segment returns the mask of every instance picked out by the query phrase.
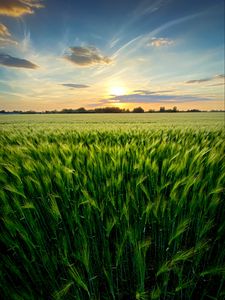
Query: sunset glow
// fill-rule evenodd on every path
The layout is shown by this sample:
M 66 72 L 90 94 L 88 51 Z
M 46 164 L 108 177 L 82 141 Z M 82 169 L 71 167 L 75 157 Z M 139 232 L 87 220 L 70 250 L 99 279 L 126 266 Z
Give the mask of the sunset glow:
M 118 86 L 113 86 L 115 87 L 111 87 L 110 90 L 110 95 L 118 96 L 126 94 L 126 89 L 124 87 Z
M 131 108 L 141 106 L 145 109 L 157 109 L 161 106 L 171 107 L 176 106 L 180 109 L 196 108 L 205 110 L 224 109 L 224 0 L 189 0 L 167 0 L 95 1 L 82 1 L 36 0 L 35 4 L 28 1 L 14 0 L 16 1 L 0 1 L 0 110 L 34 110 L 43 111 L 51 109 L 76 108 L 81 107 L 90 108 L 111 105 L 117 103 L 124 107 Z

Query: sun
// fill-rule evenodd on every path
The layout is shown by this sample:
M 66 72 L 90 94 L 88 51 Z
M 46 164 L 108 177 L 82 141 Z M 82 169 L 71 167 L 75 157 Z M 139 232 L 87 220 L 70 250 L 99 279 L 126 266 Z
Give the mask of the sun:
M 120 96 L 126 94 L 126 89 L 124 87 L 120 86 L 112 86 L 110 89 L 110 94 L 116 96 Z

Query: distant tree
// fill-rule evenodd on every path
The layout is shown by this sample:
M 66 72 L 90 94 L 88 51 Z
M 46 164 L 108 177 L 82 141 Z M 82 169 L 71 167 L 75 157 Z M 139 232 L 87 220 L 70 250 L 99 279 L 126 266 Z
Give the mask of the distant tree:
M 98 108 L 94 109 L 94 112 L 99 113 L 120 113 L 124 112 L 123 110 L 118 107 L 104 107 L 102 108 Z
M 195 109 L 188 109 L 187 112 L 201 112 L 201 110 Z
M 87 112 L 85 108 L 83 107 L 81 107 L 77 109 L 76 108 L 75 112 L 80 113 L 86 113 Z
M 176 106 L 173 107 L 173 112 L 177 112 L 178 110 Z
M 165 107 L 160 107 L 160 112 L 165 112 Z
M 59 112 L 62 113 L 73 113 L 74 111 L 74 109 L 70 109 L 72 108 L 68 109 L 63 109 Z
M 25 114 L 36 114 L 38 112 L 31 110 L 23 112 Z
M 11 112 L 14 114 L 23 114 L 25 112 L 21 111 L 19 111 L 15 110 Z
M 134 108 L 132 112 L 135 113 L 144 113 L 144 109 L 141 107 L 136 107 L 138 108 Z
M 154 113 L 156 111 L 153 109 L 149 109 L 148 113 L 149 112 L 150 113 Z

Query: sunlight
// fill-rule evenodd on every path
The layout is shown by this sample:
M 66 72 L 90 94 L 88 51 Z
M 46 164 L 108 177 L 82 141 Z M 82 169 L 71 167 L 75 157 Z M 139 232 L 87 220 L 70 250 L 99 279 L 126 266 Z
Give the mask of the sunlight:
M 110 94 L 116 96 L 120 96 L 126 94 L 126 89 L 124 87 L 120 86 L 113 86 L 111 87 L 110 88 Z

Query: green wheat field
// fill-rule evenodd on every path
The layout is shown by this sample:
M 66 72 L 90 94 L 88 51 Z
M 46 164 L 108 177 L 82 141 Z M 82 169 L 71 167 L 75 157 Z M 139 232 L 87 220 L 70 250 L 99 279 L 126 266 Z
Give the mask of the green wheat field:
M 199 299 L 225 299 L 225 147 L 224 113 L 162 113 L 146 114 L 58 115 L 0 115 L 0 215 L 0 239 L 1 245 L 0 270 L 1 299 L 23 300 L 56 299 L 98 300 L 105 299 Z

